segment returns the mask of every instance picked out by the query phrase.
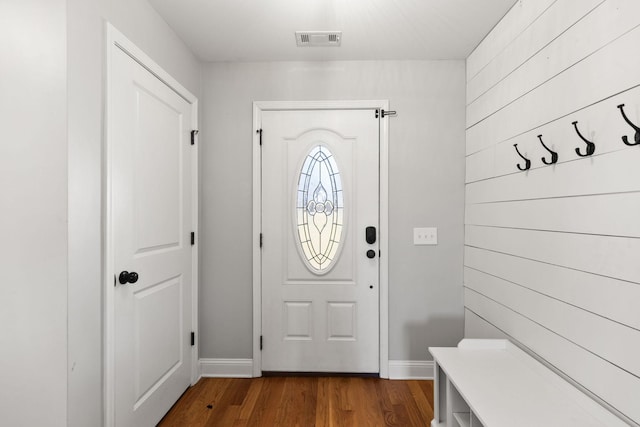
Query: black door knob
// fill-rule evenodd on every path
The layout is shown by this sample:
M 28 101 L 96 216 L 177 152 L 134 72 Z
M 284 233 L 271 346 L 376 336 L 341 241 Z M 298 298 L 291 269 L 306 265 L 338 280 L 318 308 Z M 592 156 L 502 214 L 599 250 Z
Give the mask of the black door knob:
M 137 282 L 139 277 L 137 272 L 132 272 L 122 271 L 119 276 L 119 283 L 122 284 L 131 283 L 135 283 Z
M 371 250 L 368 250 L 366 254 L 367 258 L 372 259 L 376 256 L 376 255 L 375 251 L 370 249 Z

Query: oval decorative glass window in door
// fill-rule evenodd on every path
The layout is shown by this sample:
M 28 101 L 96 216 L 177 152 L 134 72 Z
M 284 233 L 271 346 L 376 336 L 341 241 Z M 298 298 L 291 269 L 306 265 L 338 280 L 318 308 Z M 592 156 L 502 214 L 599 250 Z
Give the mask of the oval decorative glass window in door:
M 334 156 L 326 146 L 319 145 L 312 148 L 306 157 L 300 172 L 298 180 L 296 204 L 297 232 L 302 255 L 312 272 L 318 274 L 327 273 L 336 259 L 340 246 L 344 224 L 344 210 L 342 180 Z

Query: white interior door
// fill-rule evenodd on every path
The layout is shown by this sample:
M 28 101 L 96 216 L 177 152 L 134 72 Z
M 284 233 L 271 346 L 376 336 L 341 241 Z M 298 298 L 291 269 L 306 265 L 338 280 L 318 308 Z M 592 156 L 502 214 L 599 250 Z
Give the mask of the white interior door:
M 266 111 L 262 113 L 262 318 L 263 349 L 261 366 L 264 371 L 379 373 L 379 239 L 377 235 L 379 216 L 379 126 L 372 110 L 308 110 L 304 111 Z
M 115 426 L 154 426 L 190 384 L 191 368 L 191 339 L 192 248 L 190 239 L 192 193 L 190 143 L 191 105 L 164 83 L 114 45 L 111 57 L 110 80 L 109 135 L 111 155 L 110 171 L 113 260 L 114 270 Z M 121 272 L 137 273 L 137 278 Z

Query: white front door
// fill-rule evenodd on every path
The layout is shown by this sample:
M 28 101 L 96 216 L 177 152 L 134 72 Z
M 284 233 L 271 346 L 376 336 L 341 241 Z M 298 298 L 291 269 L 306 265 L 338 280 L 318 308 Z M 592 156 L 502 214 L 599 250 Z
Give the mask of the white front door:
M 303 111 L 266 111 L 262 113 L 262 229 L 263 237 L 262 260 L 262 333 L 263 337 L 262 370 L 267 371 L 378 373 L 379 369 L 379 235 L 379 123 L 372 110 L 307 110 Z
M 191 105 L 169 87 L 114 45 L 109 76 L 109 135 L 111 159 L 110 170 L 112 234 L 114 275 L 115 425 L 119 427 L 142 427 L 155 425 L 189 386 L 191 373 L 191 314 L 192 282 L 191 211 L 192 197 L 190 141 Z

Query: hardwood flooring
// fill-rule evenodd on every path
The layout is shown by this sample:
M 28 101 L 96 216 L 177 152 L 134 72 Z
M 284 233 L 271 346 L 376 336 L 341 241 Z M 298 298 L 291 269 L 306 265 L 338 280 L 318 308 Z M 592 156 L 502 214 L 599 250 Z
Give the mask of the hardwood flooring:
M 203 378 L 186 392 L 158 425 L 163 427 L 184 426 L 220 426 L 224 427 L 257 426 L 298 426 L 302 427 L 323 426 L 428 426 L 433 418 L 433 381 L 407 381 L 352 377 L 264 377 L 249 379 Z

